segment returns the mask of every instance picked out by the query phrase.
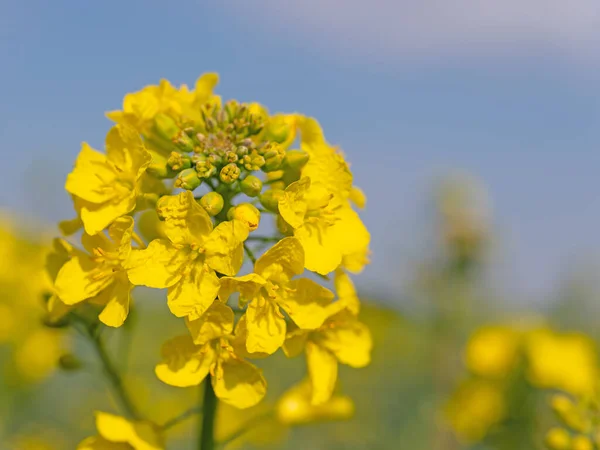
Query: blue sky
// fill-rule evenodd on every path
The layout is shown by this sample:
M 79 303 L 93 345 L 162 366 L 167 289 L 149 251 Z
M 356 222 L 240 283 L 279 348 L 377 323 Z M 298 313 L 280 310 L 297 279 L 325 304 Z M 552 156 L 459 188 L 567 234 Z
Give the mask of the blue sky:
M 32 1 L 0 0 L 0 154 L 4 162 L 0 186 L 0 207 L 50 222 L 71 215 L 71 205 L 61 186 L 84 139 L 100 149 L 109 124 L 103 112 L 118 108 L 125 93 L 167 77 L 171 82 L 192 84 L 200 72 L 217 71 L 222 76 L 218 92 L 226 98 L 261 101 L 273 111 L 299 111 L 319 118 L 330 141 L 341 146 L 351 161 L 356 180 L 370 198 L 364 217 L 373 235 L 373 264 L 358 280 L 360 285 L 393 294 L 403 287 L 424 241 L 423 223 L 434 180 L 459 168 L 477 176 L 488 189 L 494 210 L 498 280 L 512 280 L 507 289 L 516 298 L 530 300 L 547 294 L 572 268 L 599 255 L 600 205 L 598 173 L 600 166 L 600 99 L 598 61 L 600 54 L 600 5 L 597 1 L 513 0 L 486 3 L 464 0 L 441 4 L 435 1 L 339 0 L 274 2 L 208 1 Z M 32 189 L 29 178 L 44 179 Z

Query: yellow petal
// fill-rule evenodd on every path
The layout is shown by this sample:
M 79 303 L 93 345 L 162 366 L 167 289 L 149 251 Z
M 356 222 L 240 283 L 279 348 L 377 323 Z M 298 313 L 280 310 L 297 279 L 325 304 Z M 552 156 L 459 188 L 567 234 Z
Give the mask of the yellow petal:
M 228 276 L 235 276 L 240 269 L 243 262 L 243 242 L 248 238 L 248 228 L 241 222 L 237 220 L 222 222 L 212 232 L 204 244 L 204 248 L 206 253 L 206 263 L 212 268 L 218 272 Z
M 334 326 L 328 327 L 324 327 L 315 338 L 319 345 L 327 349 L 336 356 L 341 363 L 346 364 L 352 367 L 364 367 L 370 363 L 370 355 L 372 347 L 372 338 L 368 327 L 360 322 L 353 316 L 345 312 L 341 312 L 331 321 Z
M 242 315 L 238 321 L 235 327 L 234 336 L 229 342 L 233 349 L 236 355 L 242 358 L 257 359 L 261 359 L 271 356 L 266 353 L 251 353 L 247 351 L 246 345 L 248 333 L 246 323 L 246 315 Z
M 76 233 L 83 227 L 83 222 L 79 216 L 73 219 L 60 221 L 58 225 L 61 233 L 66 236 L 69 236 Z
M 129 126 L 118 124 L 111 128 L 107 134 L 105 141 L 107 156 L 110 161 L 123 172 L 128 174 L 134 181 L 138 179 L 149 164 L 151 160 L 151 156 L 146 150 L 139 134 L 135 129 Z
M 91 235 L 96 234 L 103 230 L 116 219 L 129 213 L 134 210 L 136 203 L 136 192 L 125 192 L 108 202 L 96 204 L 82 200 L 78 201 L 81 219 L 83 221 L 85 232 Z
M 288 279 L 295 275 L 301 274 L 304 270 L 304 252 L 301 244 L 295 237 L 286 237 L 277 243 L 257 260 L 255 264 L 255 272 L 263 277 L 267 279 L 273 275 L 283 271 Z
M 304 351 L 310 331 L 299 329 L 297 328 L 293 330 L 288 332 L 286 336 L 286 339 L 283 345 L 283 350 L 287 357 L 291 358 L 297 356 Z
M 353 186 L 350 192 L 350 199 L 358 208 L 363 209 L 366 205 L 366 196 L 363 191 L 359 188 L 355 186 Z
M 161 437 L 158 432 L 156 427 L 149 422 L 141 421 L 131 422 L 122 417 L 102 412 L 96 412 L 96 427 L 100 435 L 107 440 L 116 443 L 125 443 L 129 444 L 136 450 L 162 450 L 164 447 Z
M 335 273 L 334 283 L 338 298 L 338 302 L 342 304 L 346 308 L 354 315 L 358 315 L 360 308 L 360 302 L 353 283 L 350 277 L 342 270 L 338 268 Z
M 56 278 L 55 285 L 56 293 L 65 304 L 70 305 L 80 302 L 96 295 L 109 286 L 113 281 L 113 275 L 111 271 L 106 272 L 99 269 L 99 265 L 91 257 L 80 251 L 76 251 L 75 255 L 67 262 L 61 268 Z
M 288 314 L 293 321 L 302 329 L 315 329 L 321 326 L 328 316 L 327 306 L 333 301 L 334 295 L 330 290 L 323 287 L 310 279 L 303 278 L 298 280 L 293 280 L 284 294 L 277 298 L 278 303 Z
M 260 369 L 250 363 L 240 359 L 229 357 L 219 359 L 214 376 L 212 380 L 213 389 L 217 397 L 224 402 L 241 409 L 248 408 L 255 405 L 260 402 L 266 393 L 266 382 Z
M 52 295 L 48 301 L 46 306 L 47 312 L 46 320 L 51 323 L 55 323 L 60 321 L 64 317 L 74 308 L 63 303 L 57 295 Z
M 142 285 L 155 288 L 163 288 L 172 286 L 181 279 L 183 267 L 188 263 L 188 258 L 185 250 L 180 250 L 175 247 L 165 240 L 158 239 L 151 242 L 146 249 L 140 250 L 135 249 L 131 251 L 129 258 L 124 264 L 128 277 L 132 284 L 137 285 Z
M 105 155 L 91 148 L 87 143 L 83 143 L 81 150 L 77 158 L 74 169 L 67 177 L 65 185 L 65 189 L 70 193 L 86 201 L 94 203 L 100 203 L 111 201 L 115 195 L 115 191 L 114 187 L 116 180 L 117 174 Z
M 337 381 L 338 365 L 336 358 L 329 351 L 310 341 L 306 345 L 307 365 L 309 377 L 312 385 L 312 394 L 311 403 L 315 405 L 322 404 L 330 399 L 334 390 Z
M 128 258 L 132 248 L 131 245 L 134 223 L 133 217 L 125 216 L 114 221 L 110 226 L 108 231 L 109 235 L 115 244 L 116 246 L 119 259 L 123 261 Z
M 335 270 L 342 263 L 342 254 L 339 247 L 339 240 L 332 233 L 332 226 L 328 226 L 323 220 L 314 217 L 314 220 L 308 221 L 301 227 L 294 231 L 294 236 L 300 241 L 305 253 L 305 267 L 309 270 L 325 275 Z
M 209 100 L 212 95 L 215 88 L 219 81 L 219 77 L 217 73 L 205 73 L 200 76 L 197 80 L 195 84 L 194 95 L 195 93 L 195 104 L 202 104 Z
M 194 244 L 198 245 L 202 244 L 212 231 L 213 227 L 210 217 L 195 199 L 191 191 L 186 191 L 177 195 L 165 196 L 161 197 L 157 204 L 157 213 L 164 219 L 165 223 L 164 232 L 173 244 Z
M 305 198 L 311 184 L 311 179 L 307 177 L 303 177 L 301 180 L 291 183 L 285 190 L 278 204 L 279 213 L 288 224 L 294 228 L 299 228 L 304 222 L 308 206 L 307 200 Z
M 119 327 L 123 324 L 127 317 L 129 312 L 130 298 L 130 293 L 132 286 L 126 279 L 125 282 L 114 282 L 111 290 L 108 302 L 99 316 L 100 321 L 106 325 L 112 327 Z
M 192 320 L 186 319 L 186 324 L 195 344 L 202 345 L 214 339 L 231 334 L 233 330 L 234 320 L 234 314 L 231 308 L 217 299 L 208 310 L 203 315 L 200 319 Z
M 251 273 L 240 277 L 224 277 L 220 278 L 221 286 L 219 293 L 219 297 L 223 302 L 227 302 L 232 293 L 236 292 L 240 292 L 240 303 L 244 304 L 254 298 L 262 286 L 266 285 L 266 281 L 259 274 Z
M 281 347 L 285 339 L 286 329 L 286 322 L 279 310 L 279 306 L 269 299 L 260 296 L 249 303 L 246 313 L 246 318 L 247 336 L 246 347 L 248 352 L 253 353 L 259 352 L 271 354 Z
M 184 387 L 199 385 L 208 374 L 211 366 L 216 361 L 216 352 L 210 345 L 198 346 L 194 344 L 190 335 L 176 337 L 165 342 L 161 348 L 162 362 L 155 367 L 155 372 L 158 378 L 165 383 L 173 386 Z
M 45 268 L 51 280 L 54 281 L 58 273 L 62 267 L 70 258 L 73 247 L 65 240 L 61 238 L 55 238 L 53 241 L 53 249 L 46 257 L 46 261 Z
M 296 123 L 300 131 L 302 144 L 311 146 L 315 145 L 324 144 L 325 142 L 324 134 L 320 125 L 316 119 L 300 115 L 296 115 Z
M 109 441 L 104 438 L 100 436 L 95 436 L 84 439 L 77 447 L 77 450 L 131 450 L 131 446 L 126 443 L 117 443 Z
M 214 271 L 200 263 L 194 263 L 185 269 L 189 271 L 184 274 L 178 283 L 169 288 L 167 296 L 169 309 L 176 317 L 187 317 L 191 320 L 199 319 L 212 304 L 217 297 L 220 287 L 219 280 Z
M 357 253 L 366 257 L 370 241 L 370 235 L 368 231 L 358 215 L 350 206 L 346 205 L 336 210 L 336 221 L 328 231 L 328 235 L 341 252 L 342 256 L 352 255 Z

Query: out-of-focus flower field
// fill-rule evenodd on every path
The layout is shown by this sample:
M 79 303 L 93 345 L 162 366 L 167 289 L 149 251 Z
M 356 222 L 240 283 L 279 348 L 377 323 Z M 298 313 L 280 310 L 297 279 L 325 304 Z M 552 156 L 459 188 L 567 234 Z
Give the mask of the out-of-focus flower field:
M 533 449 L 540 448 L 584 450 L 600 448 L 600 417 L 598 335 L 593 312 L 595 292 L 576 282 L 563 287 L 545 310 L 528 311 L 509 302 L 500 289 L 490 287 L 488 262 L 495 249 L 493 221 L 479 200 L 480 187 L 461 180 L 440 184 L 435 201 L 435 232 L 413 269 L 411 287 L 393 298 L 359 295 L 364 304 L 359 317 L 370 329 L 373 337 L 372 364 L 358 371 L 340 365 L 339 389 L 330 402 L 315 408 L 307 399 L 305 384 L 300 384 L 305 363 L 301 358 L 289 360 L 279 351 L 273 357 L 256 361 L 270 384 L 265 401 L 245 411 L 221 403 L 216 416 L 216 440 L 229 448 L 344 449 Z M 89 342 L 72 328 L 62 328 L 48 317 L 54 261 L 47 258 L 52 246 L 49 230 L 31 226 L 4 210 L 0 224 L 0 448 L 8 450 L 59 450 L 76 448 L 81 439 L 95 434 L 94 411 L 118 414 L 120 405 L 107 384 L 103 371 Z M 127 322 L 120 328 L 103 328 L 103 337 L 134 403 L 156 424 L 165 424 L 169 450 L 193 448 L 200 422 L 195 415 L 170 424 L 170 420 L 198 404 L 201 391 L 196 387 L 178 388 L 164 384 L 153 374 L 163 341 L 186 330 L 184 324 L 170 313 L 160 294 L 139 286 L 134 293 L 135 302 Z

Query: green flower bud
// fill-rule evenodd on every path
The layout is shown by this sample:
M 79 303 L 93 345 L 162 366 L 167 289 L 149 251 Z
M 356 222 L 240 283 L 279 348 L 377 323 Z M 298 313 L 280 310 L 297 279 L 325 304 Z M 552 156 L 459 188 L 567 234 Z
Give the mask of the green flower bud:
M 231 151 L 227 151 L 225 155 L 225 160 L 229 163 L 234 163 L 238 161 L 238 156 L 235 152 Z
M 238 147 L 237 147 L 236 151 L 238 156 L 243 158 L 245 156 L 248 154 L 248 147 L 247 147 L 243 145 Z
M 265 136 L 266 140 L 274 141 L 280 143 L 282 143 L 286 141 L 290 135 L 291 131 L 290 125 L 283 116 L 276 116 L 272 117 L 266 127 Z
M 230 184 L 237 180 L 239 177 L 241 172 L 239 167 L 234 163 L 230 163 L 222 168 L 219 175 L 220 179 L 223 183 Z
M 203 196 L 200 200 L 200 204 L 206 211 L 210 216 L 214 216 L 220 213 L 224 206 L 224 199 L 219 193 L 215 192 L 209 192 Z
M 201 161 L 203 160 L 196 162 L 195 168 L 200 178 L 208 178 L 212 176 L 216 173 L 216 167 L 210 163 L 211 162 L 207 160 Z
M 283 166 L 295 170 L 299 170 L 305 166 L 309 159 L 308 153 L 302 150 L 290 150 L 287 151 L 283 161 Z
M 169 178 L 173 177 L 176 173 L 168 166 L 167 159 L 164 155 L 151 151 L 149 152 L 152 158 L 146 172 L 154 177 L 162 179 L 165 178 Z
M 263 185 L 262 181 L 257 177 L 253 175 L 248 175 L 240 184 L 241 190 L 244 194 L 250 197 L 255 197 L 261 193 Z
M 242 203 L 231 209 L 234 211 L 228 210 L 228 217 L 231 213 L 231 219 L 239 220 L 247 225 L 250 231 L 254 231 L 258 228 L 260 221 L 260 211 L 253 205 L 249 203 Z
M 70 372 L 79 370 L 82 366 L 81 361 L 74 355 L 69 353 L 61 356 L 58 361 L 58 365 L 62 370 Z
M 193 190 L 200 186 L 201 181 L 196 170 L 191 168 L 181 171 L 176 179 L 174 184 L 176 188 L 180 188 L 188 190 Z
M 155 116 L 154 120 L 155 124 L 154 128 L 156 132 L 160 137 L 169 141 L 176 137 L 180 130 L 178 126 L 174 120 L 170 116 L 160 113 Z
M 221 156 L 220 156 L 217 154 L 213 153 L 208 156 L 207 161 L 214 165 L 218 165 L 221 164 L 222 160 Z
M 265 160 L 265 164 L 262 168 L 263 171 L 268 172 L 274 171 L 279 169 L 284 158 L 286 154 L 285 150 L 281 146 L 277 144 L 270 143 L 262 149 L 261 153 Z
M 187 154 L 183 154 L 178 152 L 172 152 L 167 161 L 168 166 L 174 171 L 182 171 L 180 170 L 191 168 L 192 164 L 191 158 Z
M 179 131 L 172 139 L 173 142 L 178 149 L 184 152 L 190 152 L 194 151 L 195 146 L 194 141 L 190 138 L 188 134 L 183 131 Z
M 262 194 L 259 198 L 260 203 L 268 210 L 274 212 L 278 212 L 278 203 L 280 199 L 284 196 L 284 191 L 279 189 L 270 189 Z
M 263 156 L 259 155 L 257 151 L 253 150 L 251 154 L 243 157 L 244 166 L 246 170 L 251 171 L 259 170 L 265 165 L 265 160 Z

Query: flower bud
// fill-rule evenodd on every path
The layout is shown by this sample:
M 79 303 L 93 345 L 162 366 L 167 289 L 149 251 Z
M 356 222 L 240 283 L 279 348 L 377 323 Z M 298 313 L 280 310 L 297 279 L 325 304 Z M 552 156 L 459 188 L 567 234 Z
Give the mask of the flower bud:
M 586 436 L 584 435 L 577 435 L 572 439 L 571 448 L 573 450 L 594 450 L 594 445 L 590 439 Z
M 284 196 L 284 191 L 279 189 L 270 189 L 262 194 L 259 198 L 260 203 L 268 210 L 274 212 L 278 212 L 278 203 L 280 199 Z
M 238 161 L 238 154 L 232 151 L 228 151 L 225 155 L 225 161 L 227 161 L 229 163 L 234 163 Z
M 214 216 L 220 213 L 223 208 L 224 204 L 224 199 L 219 193 L 215 192 L 209 192 L 203 196 L 200 200 L 200 204 L 206 211 L 210 216 Z
M 178 152 L 172 152 L 167 161 L 167 165 L 174 171 L 182 171 L 180 170 L 191 168 L 192 164 L 191 158 L 187 154 L 183 154 Z
M 290 125 L 284 116 L 273 116 L 269 121 L 266 127 L 265 136 L 266 140 L 274 141 L 280 143 L 282 143 L 286 141 L 290 135 L 292 129 Z
M 61 356 L 58 361 L 58 365 L 62 370 L 70 372 L 79 370 L 82 366 L 81 362 L 74 354 L 69 353 Z
M 191 168 L 181 171 L 176 179 L 174 184 L 176 188 L 180 188 L 192 191 L 201 185 L 201 181 L 196 170 Z
M 231 214 L 231 219 L 239 220 L 247 225 L 250 231 L 254 231 L 258 228 L 260 221 L 260 211 L 253 205 L 249 203 L 242 203 L 233 208 L 233 212 Z
M 180 130 L 175 121 L 170 117 L 162 113 L 158 113 L 154 118 L 155 126 L 155 130 L 158 135 L 162 138 L 166 140 L 171 141 L 178 134 Z
M 229 163 L 222 168 L 219 175 L 220 179 L 223 183 L 230 184 L 237 180 L 239 177 L 241 172 L 239 167 L 234 163 Z
M 236 152 L 238 156 L 243 158 L 243 157 L 247 155 L 249 150 L 247 146 L 242 145 L 242 146 L 237 147 Z
M 285 150 L 280 145 L 276 144 L 268 144 L 261 152 L 265 160 L 265 164 L 262 168 L 263 171 L 268 172 L 274 171 L 280 168 L 281 165 L 286 154 Z
M 287 151 L 283 161 L 283 165 L 287 168 L 295 170 L 300 170 L 308 162 L 309 158 L 308 153 L 302 150 L 291 150 Z
M 188 134 L 183 131 L 179 131 L 172 139 L 173 142 L 178 149 L 184 152 L 190 152 L 194 151 L 195 146 L 193 141 Z
M 255 197 L 261 193 L 263 185 L 262 181 L 257 177 L 253 175 L 248 175 L 240 184 L 241 190 L 244 194 L 250 197 Z
M 216 167 L 207 160 L 201 160 L 196 163 L 195 168 L 197 173 L 200 178 L 208 178 L 215 174 L 217 169 L 216 168 Z
M 265 165 L 265 160 L 263 156 L 258 154 L 256 151 L 252 151 L 252 153 L 243 157 L 243 161 L 245 169 L 249 171 L 253 171 L 261 169 Z
M 149 174 L 155 177 L 160 179 L 173 177 L 175 174 L 168 165 L 167 160 L 164 155 L 151 151 L 150 152 L 152 159 L 146 171 Z

